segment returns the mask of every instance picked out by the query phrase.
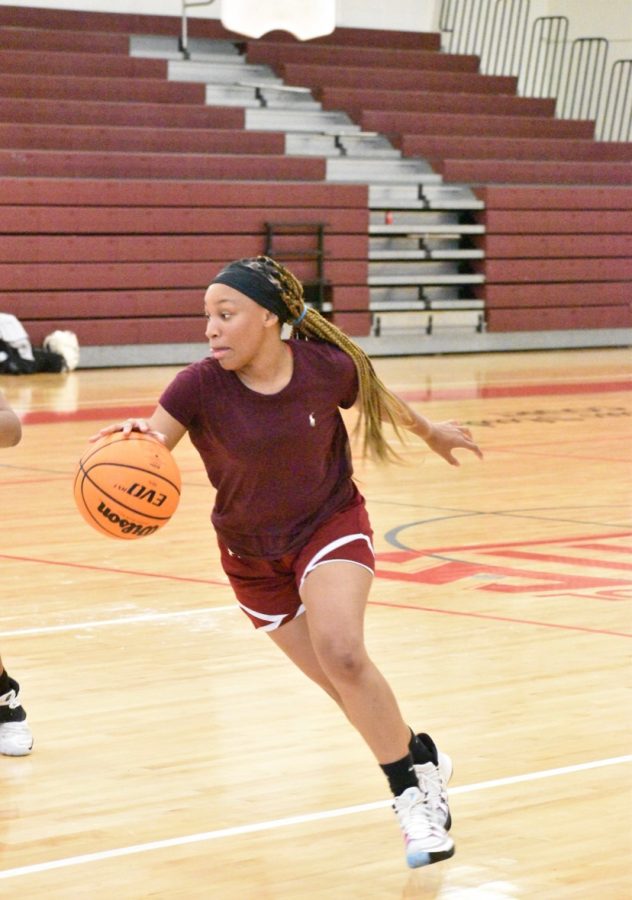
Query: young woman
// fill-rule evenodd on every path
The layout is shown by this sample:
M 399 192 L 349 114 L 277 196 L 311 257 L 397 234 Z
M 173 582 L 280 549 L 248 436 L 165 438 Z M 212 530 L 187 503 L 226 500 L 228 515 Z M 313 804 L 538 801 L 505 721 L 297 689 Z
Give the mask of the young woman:
M 338 408 L 358 407 L 365 451 L 381 461 L 395 456 L 382 432 L 383 419 L 416 435 L 451 465 L 459 464 L 452 451 L 462 447 L 482 456 L 468 429 L 453 422 L 432 424 L 381 385 L 366 354 L 335 326 L 304 304 L 302 286 L 286 268 L 266 256 L 232 262 L 218 274 L 205 293 L 206 334 L 211 356 L 182 370 L 164 392 L 150 419 L 131 419 L 104 429 L 92 439 L 117 431 L 153 433 L 172 449 L 188 430 L 217 492 L 212 515 L 224 567 L 242 611 L 306 674 L 333 698 L 366 742 L 386 776 L 394 797 L 393 806 L 405 838 L 408 865 L 416 868 L 453 855 L 446 787 L 453 766 L 426 733 L 416 734 L 404 722 L 391 688 L 370 658 L 363 642 L 363 623 L 374 567 L 372 533 L 363 498 L 353 481 L 349 440 Z M 281 338 L 282 324 L 293 327 L 289 341 Z
M 8 675 L 0 658 L 0 754 L 15 756 L 27 755 L 32 750 L 33 738 L 26 719 L 26 713 L 21 704 L 19 693 L 19 684 Z M 0 447 L 10 447 L 18 444 L 21 439 L 21 422 L 0 391 Z

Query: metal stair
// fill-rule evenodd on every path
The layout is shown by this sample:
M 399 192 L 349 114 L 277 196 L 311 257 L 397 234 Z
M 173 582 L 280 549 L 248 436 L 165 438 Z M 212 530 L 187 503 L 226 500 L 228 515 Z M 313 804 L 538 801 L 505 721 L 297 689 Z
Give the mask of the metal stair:
M 485 277 L 469 270 L 469 261 L 483 258 L 483 252 L 469 245 L 468 236 L 485 232 L 483 227 L 469 222 L 469 213 L 484 206 L 466 185 L 443 184 L 441 176 L 422 159 L 404 158 L 382 133 L 365 132 L 343 111 L 324 110 L 306 86 L 285 84 L 268 65 L 250 65 L 230 41 L 190 41 L 190 59 L 183 58 L 176 38 L 140 36 L 131 38 L 131 55 L 167 59 L 169 80 L 205 83 L 206 104 L 243 107 L 247 130 L 284 132 L 287 156 L 317 156 L 326 158 L 326 180 L 338 183 L 360 183 L 369 185 L 370 222 L 369 233 L 369 285 L 373 336 L 396 346 L 405 335 L 408 344 L 415 334 L 427 345 L 418 352 L 432 352 L 428 337 L 439 333 L 462 334 L 464 342 L 485 331 L 484 303 L 470 295 L 474 286 L 483 282 Z

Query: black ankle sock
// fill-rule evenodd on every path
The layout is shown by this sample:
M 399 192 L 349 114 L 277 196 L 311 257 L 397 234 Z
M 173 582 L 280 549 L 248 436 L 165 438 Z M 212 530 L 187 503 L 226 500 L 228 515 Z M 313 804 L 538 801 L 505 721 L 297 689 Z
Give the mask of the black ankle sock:
M 0 723 L 25 721 L 26 717 L 26 713 L 23 707 L 20 705 L 13 709 L 6 706 L 0 706 Z M 8 676 L 5 669 L 0 676 L 0 697 L 12 690 L 18 692 L 19 686 L 17 682 Z
M 414 734 L 411 728 L 411 738 L 409 744 L 409 751 L 415 764 L 423 764 L 430 762 L 437 765 L 438 761 L 436 751 L 434 744 L 427 734 Z
M 408 787 L 418 787 L 418 780 L 414 768 L 412 755 L 408 754 L 401 759 L 395 762 L 388 764 L 380 764 L 380 767 L 386 776 L 388 780 L 390 788 L 394 796 L 398 796 L 404 792 Z

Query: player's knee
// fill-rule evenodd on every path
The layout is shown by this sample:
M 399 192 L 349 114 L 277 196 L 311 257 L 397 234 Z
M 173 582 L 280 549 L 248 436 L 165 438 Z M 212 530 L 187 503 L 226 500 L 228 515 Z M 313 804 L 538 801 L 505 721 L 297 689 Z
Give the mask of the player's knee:
M 367 657 L 364 647 L 361 643 L 335 639 L 323 642 L 319 649 L 319 655 L 323 668 L 334 683 L 352 683 L 361 679 L 367 662 Z

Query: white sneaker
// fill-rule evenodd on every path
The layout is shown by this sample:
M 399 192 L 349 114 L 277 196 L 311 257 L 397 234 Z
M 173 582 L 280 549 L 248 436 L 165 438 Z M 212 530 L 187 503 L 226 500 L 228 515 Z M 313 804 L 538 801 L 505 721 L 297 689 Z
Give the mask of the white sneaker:
M 410 787 L 394 799 L 393 806 L 404 837 L 407 864 L 410 868 L 415 868 L 431 864 L 451 857 L 455 851 L 454 843 L 443 826 L 438 822 L 436 809 L 430 804 L 427 793 L 416 787 Z
M 447 786 L 452 776 L 453 766 L 451 758 L 446 754 L 439 751 L 431 737 L 425 733 L 420 733 L 415 736 L 424 745 L 431 755 L 433 762 L 422 764 L 415 764 L 415 770 L 421 790 L 425 794 L 430 807 L 433 811 L 440 825 L 449 831 L 452 823 L 448 803 L 448 797 Z
M 10 691 L 0 696 L 0 754 L 11 756 L 22 756 L 30 753 L 33 746 L 33 736 L 27 723 L 25 714 L 21 707 L 19 695 L 19 684 L 13 679 L 9 677 Z M 18 715 L 22 715 L 22 719 L 18 721 Z
M 27 755 L 31 752 L 33 745 L 33 737 L 27 722 L 28 721 L 24 720 L 19 722 L 8 722 L 0 723 L 0 754 L 10 756 L 22 756 Z
M 430 762 L 423 764 L 416 764 L 414 768 L 419 782 L 420 788 L 435 819 L 446 831 L 450 830 L 452 822 L 448 802 L 447 786 L 452 775 L 453 767 L 451 757 L 437 750 L 438 766 Z

